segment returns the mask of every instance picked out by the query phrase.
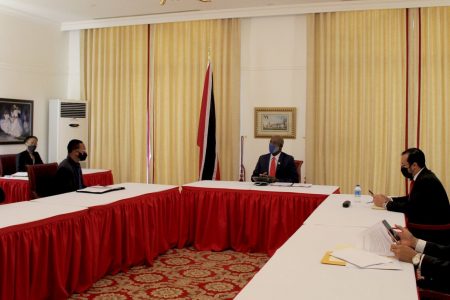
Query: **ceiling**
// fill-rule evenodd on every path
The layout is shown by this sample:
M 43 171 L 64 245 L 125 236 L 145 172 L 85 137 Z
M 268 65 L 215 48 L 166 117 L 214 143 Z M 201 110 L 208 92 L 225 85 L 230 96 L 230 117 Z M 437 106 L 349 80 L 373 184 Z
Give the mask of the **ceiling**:
M 296 4 L 311 4 L 323 2 L 332 2 L 329 0 L 211 0 L 211 2 L 202 2 L 198 0 L 167 0 L 165 5 L 161 6 L 159 0 L 0 0 L 0 5 L 16 10 L 30 14 L 40 16 L 58 22 L 70 22 L 110 18 L 127 17 L 161 14 L 184 12 L 247 8 L 279 5 Z
M 0 0 L 0 8 L 19 13 L 34 16 L 55 22 L 60 23 L 63 29 L 67 29 L 111 26 L 138 23 L 166 22 L 170 21 L 215 18 L 221 18 L 305 13 L 319 11 L 330 11 L 355 9 L 405 7 L 450 5 L 450 0 L 396 0 L 392 1 L 382 0 L 211 0 L 211 2 L 202 2 L 198 0 L 167 0 L 164 6 L 160 6 L 160 0 Z

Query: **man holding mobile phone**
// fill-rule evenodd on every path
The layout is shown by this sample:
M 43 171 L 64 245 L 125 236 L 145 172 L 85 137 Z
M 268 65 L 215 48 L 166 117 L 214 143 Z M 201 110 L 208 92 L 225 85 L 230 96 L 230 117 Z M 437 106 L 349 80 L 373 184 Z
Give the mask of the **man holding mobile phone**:
M 412 235 L 410 231 L 402 226 L 396 225 L 397 233 L 400 238 L 399 243 L 391 245 L 391 250 L 399 260 L 412 263 L 417 271 L 418 279 L 417 283 L 420 287 L 448 293 L 450 293 L 450 246 L 444 246 L 418 239 Z

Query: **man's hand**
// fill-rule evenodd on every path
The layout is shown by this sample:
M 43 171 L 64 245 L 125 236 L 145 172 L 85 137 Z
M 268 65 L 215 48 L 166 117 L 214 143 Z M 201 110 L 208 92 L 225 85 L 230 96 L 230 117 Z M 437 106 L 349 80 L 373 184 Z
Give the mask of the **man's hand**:
M 405 245 L 392 244 L 391 246 L 391 250 L 397 258 L 401 261 L 407 262 L 411 263 L 413 258 L 417 253 L 415 250 Z
M 400 244 L 403 245 L 413 248 L 415 248 L 417 244 L 418 240 L 418 239 L 414 237 L 410 231 L 406 228 L 403 227 L 399 225 L 395 225 L 395 229 L 397 229 L 397 234 L 399 235 L 400 239 Z
M 386 196 L 381 194 L 378 194 L 373 196 L 373 201 L 376 206 L 383 207 L 384 203 L 388 202 L 389 200 L 390 199 Z
M 266 172 L 262 172 L 264 173 L 260 173 L 259 176 L 263 177 L 264 176 L 268 176 L 268 173 Z

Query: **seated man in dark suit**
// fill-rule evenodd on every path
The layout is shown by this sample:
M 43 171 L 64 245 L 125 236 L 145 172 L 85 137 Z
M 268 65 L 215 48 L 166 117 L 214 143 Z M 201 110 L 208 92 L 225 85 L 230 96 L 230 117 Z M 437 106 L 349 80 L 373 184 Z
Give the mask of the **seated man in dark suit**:
M 401 171 L 405 177 L 412 181 L 410 192 L 408 196 L 390 198 L 384 195 L 375 195 L 373 200 L 375 205 L 385 208 L 390 211 L 402 212 L 406 214 L 409 222 L 421 224 L 445 224 L 450 223 L 450 204 L 445 189 L 439 180 L 433 172 L 426 168 L 425 161 L 425 155 L 420 149 L 414 148 L 410 148 L 403 152 L 401 158 Z
M 17 173 L 18 172 L 26 172 L 27 170 L 27 165 L 43 164 L 43 162 L 38 152 L 35 151 L 37 147 L 38 141 L 37 137 L 33 136 L 27 136 L 24 141 L 27 148 L 26 150 L 22 152 L 17 155 L 16 164 Z
M 79 162 L 84 161 L 87 157 L 86 148 L 83 142 L 76 139 L 74 139 L 69 142 L 67 147 L 68 153 L 67 158 L 62 161 L 59 165 L 57 170 L 56 177 L 57 188 L 59 193 L 64 193 L 74 191 L 81 189 L 85 187 L 83 180 L 81 167 Z
M 252 177 L 257 176 L 268 176 L 273 178 L 277 181 L 284 182 L 299 182 L 299 177 L 295 165 L 293 157 L 281 151 L 284 144 L 284 139 L 280 136 L 276 135 L 271 137 L 269 148 L 270 153 L 260 156 L 254 171 Z
M 417 283 L 419 287 L 430 289 L 442 292 L 450 293 L 450 246 L 445 246 L 423 241 L 414 237 L 407 229 L 397 225 L 398 233 L 400 237 L 400 243 L 391 245 L 391 250 L 399 260 L 413 263 L 417 271 L 418 279 Z

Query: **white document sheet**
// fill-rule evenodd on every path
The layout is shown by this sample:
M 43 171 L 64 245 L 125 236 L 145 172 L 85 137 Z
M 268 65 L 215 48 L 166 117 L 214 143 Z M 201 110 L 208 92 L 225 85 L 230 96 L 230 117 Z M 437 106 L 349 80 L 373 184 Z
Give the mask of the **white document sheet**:
M 390 252 L 390 248 L 393 243 L 393 241 L 388 232 L 385 226 L 380 222 L 376 223 L 376 224 L 362 232 L 358 241 L 358 248 L 370 252 L 380 255 L 389 256 L 394 256 L 394 253 Z
M 13 177 L 28 177 L 28 173 L 26 172 L 17 172 L 11 175 Z
M 393 259 L 382 256 L 372 253 L 360 249 L 352 248 L 347 248 L 339 250 L 333 251 L 331 255 L 339 259 L 344 260 L 348 262 L 361 268 L 365 268 L 382 264 L 386 264 L 391 263 Z

